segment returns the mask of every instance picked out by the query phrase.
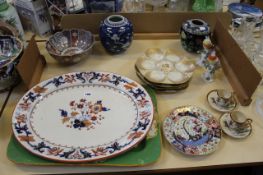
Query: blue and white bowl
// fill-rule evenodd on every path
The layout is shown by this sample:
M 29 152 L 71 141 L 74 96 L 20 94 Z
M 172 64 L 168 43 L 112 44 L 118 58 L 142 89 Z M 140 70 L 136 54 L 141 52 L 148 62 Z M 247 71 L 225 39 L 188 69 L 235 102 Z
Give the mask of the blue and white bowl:
M 250 18 L 261 18 L 263 14 L 262 15 L 262 10 L 254 6 L 248 4 L 242 3 L 233 3 L 229 4 L 228 8 L 229 12 L 233 15 L 233 18 L 245 18 L 243 17 Z
M 7 90 L 12 87 L 19 83 L 20 78 L 19 75 L 15 68 L 19 61 L 20 56 L 23 50 L 23 45 L 22 41 L 15 37 L 7 35 L 4 35 L 0 36 L 0 92 Z

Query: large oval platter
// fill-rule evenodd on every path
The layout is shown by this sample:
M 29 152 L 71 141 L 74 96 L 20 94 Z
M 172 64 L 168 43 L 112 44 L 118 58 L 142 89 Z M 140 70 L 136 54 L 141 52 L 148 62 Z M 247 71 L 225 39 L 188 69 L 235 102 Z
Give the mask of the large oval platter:
M 113 73 L 101 72 L 76 72 L 58 76 L 42 82 L 35 86 L 24 95 L 18 103 L 13 114 L 12 121 L 13 132 L 17 140 L 30 152 L 43 158 L 64 162 L 74 162 L 95 161 L 104 160 L 118 155 L 127 151 L 135 146 L 144 139 L 151 126 L 153 119 L 153 105 L 150 97 L 143 87 L 134 81 L 125 77 Z

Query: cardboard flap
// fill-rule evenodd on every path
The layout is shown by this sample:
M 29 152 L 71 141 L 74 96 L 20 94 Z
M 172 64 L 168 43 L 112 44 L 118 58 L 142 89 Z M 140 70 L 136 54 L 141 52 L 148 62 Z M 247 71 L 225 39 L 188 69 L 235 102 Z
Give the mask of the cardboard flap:
M 223 70 L 231 85 L 236 94 L 239 101 L 242 105 L 247 106 L 252 102 L 251 97 L 261 81 L 261 76 L 239 46 L 222 23 L 221 19 L 218 19 L 214 30 L 213 37 L 218 48 L 218 51 Z
M 27 90 L 31 88 L 38 83 L 40 79 L 44 68 L 46 64 L 45 58 L 40 53 L 35 40 L 33 36 L 29 42 L 28 46 L 25 50 L 21 58 L 19 63 L 16 67 L 25 86 L 26 86 Z
M 189 19 L 198 18 L 202 19 L 208 22 L 212 29 L 214 28 L 216 21 L 216 17 L 219 16 L 223 19 L 224 25 L 229 25 L 231 20 L 231 15 L 227 13 L 204 13 L 186 12 L 188 13 L 182 12 L 175 12 L 177 13 L 171 12 L 168 13 L 162 12 L 158 13 L 119 13 L 126 17 L 133 23 L 134 27 L 134 32 L 137 33 L 179 33 L 182 23 L 183 22 Z M 63 29 L 74 28 L 82 28 L 90 31 L 94 34 L 98 34 L 99 30 L 99 26 L 101 21 L 111 14 L 93 13 L 89 14 L 84 14 L 66 15 L 62 17 L 61 25 Z

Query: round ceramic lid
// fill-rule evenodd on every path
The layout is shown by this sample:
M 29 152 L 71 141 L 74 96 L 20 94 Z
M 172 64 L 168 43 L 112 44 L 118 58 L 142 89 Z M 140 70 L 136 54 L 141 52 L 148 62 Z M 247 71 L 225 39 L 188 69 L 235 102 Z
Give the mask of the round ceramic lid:
M 163 132 L 165 137 L 172 146 L 179 151 L 186 154 L 191 155 L 204 155 L 209 154 L 215 151 L 220 142 L 221 138 L 221 128 L 219 124 L 215 118 L 208 112 L 198 107 L 190 106 L 184 106 L 182 107 L 178 107 L 173 110 L 170 115 L 165 118 L 163 124 Z
M 242 3 L 231 3 L 228 7 L 229 11 L 234 14 L 240 17 L 262 17 L 262 10 L 254 6 L 248 4 Z
M 116 156 L 132 148 L 144 139 L 150 128 L 153 118 L 153 105 L 150 97 L 143 87 L 134 81 L 123 76 L 112 73 L 102 72 L 76 72 L 55 77 L 40 83 L 27 92 L 19 101 L 14 111 L 12 121 L 13 132 L 16 138 L 27 150 L 38 156 L 56 161 L 71 162 L 96 161 L 105 159 Z
M 188 20 L 184 22 L 183 21 L 182 27 L 184 30 L 191 34 L 198 35 L 206 35 L 210 34 L 210 28 L 208 24 L 204 21 L 200 19 L 192 19 Z

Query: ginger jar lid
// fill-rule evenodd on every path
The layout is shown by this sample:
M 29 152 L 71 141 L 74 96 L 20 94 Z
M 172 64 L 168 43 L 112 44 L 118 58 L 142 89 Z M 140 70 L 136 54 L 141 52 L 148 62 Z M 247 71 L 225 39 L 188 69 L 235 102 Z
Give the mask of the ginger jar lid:
M 200 19 L 191 19 L 186 21 L 185 21 L 182 26 L 182 29 L 187 32 L 191 34 L 198 35 L 209 35 L 210 33 L 210 28 L 208 24 L 204 21 Z

